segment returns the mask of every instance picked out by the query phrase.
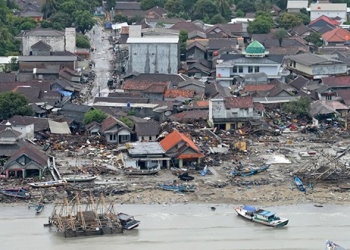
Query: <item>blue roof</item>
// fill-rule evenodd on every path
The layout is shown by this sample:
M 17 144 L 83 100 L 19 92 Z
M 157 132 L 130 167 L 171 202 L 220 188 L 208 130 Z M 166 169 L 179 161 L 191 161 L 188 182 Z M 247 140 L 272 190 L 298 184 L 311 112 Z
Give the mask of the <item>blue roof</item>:
M 252 206 L 244 206 L 243 209 L 249 212 L 255 212 L 256 210 L 256 208 Z
M 62 96 L 72 96 L 73 92 L 61 90 L 57 91 L 60 92 L 62 94 L 64 95 Z
M 272 212 L 268 211 L 264 211 L 259 214 L 267 217 L 273 216 L 275 214 Z

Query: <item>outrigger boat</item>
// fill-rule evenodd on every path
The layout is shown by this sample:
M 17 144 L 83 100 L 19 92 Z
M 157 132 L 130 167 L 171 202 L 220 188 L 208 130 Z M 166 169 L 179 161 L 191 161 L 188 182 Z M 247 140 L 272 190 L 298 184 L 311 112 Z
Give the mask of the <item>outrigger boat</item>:
M 343 247 L 342 247 L 335 243 L 329 240 L 326 240 L 326 246 L 325 250 L 347 250 Z
M 254 175 L 258 173 L 260 173 L 267 170 L 270 166 L 271 165 L 264 165 L 260 167 L 244 168 L 243 167 L 241 164 L 236 170 L 232 171 L 232 173 L 231 174 L 235 176 L 242 176 L 242 177 Z
M 136 169 L 128 168 L 130 169 L 125 169 L 124 172 L 125 175 L 157 175 L 159 173 L 159 169 Z
M 134 216 L 129 215 L 124 213 L 118 213 L 118 217 L 120 221 L 123 228 L 123 229 L 127 230 L 131 230 L 137 228 L 140 224 L 141 222 L 139 221 L 134 219 Z
M 306 190 L 305 186 L 304 185 L 300 179 L 298 178 L 300 177 L 295 176 L 294 179 L 294 181 L 297 187 L 301 192 L 305 192 Z
M 22 188 L 18 189 L 10 189 L 2 190 L 1 193 L 7 196 L 18 198 L 22 198 L 25 199 L 30 198 L 30 194 L 29 191 Z
M 289 221 L 288 219 L 282 218 L 276 216 L 275 213 L 262 209 L 258 209 L 254 207 L 250 206 L 242 206 L 240 207 L 235 207 L 234 209 L 237 213 L 240 216 L 244 218 L 253 222 L 259 223 L 267 226 L 274 227 L 279 228 L 277 227 L 282 227 L 287 225 Z
M 97 177 L 98 176 L 91 175 L 89 176 L 70 176 L 72 177 L 62 178 L 67 182 L 89 182 L 94 181 Z
M 67 182 L 64 180 L 59 180 L 55 181 L 39 182 L 34 183 L 30 183 L 28 184 L 32 187 L 39 188 L 45 188 L 61 186 L 66 185 Z
M 160 184 L 159 187 L 164 190 L 168 191 L 181 192 L 194 192 L 196 189 L 197 188 L 193 185 L 170 185 Z

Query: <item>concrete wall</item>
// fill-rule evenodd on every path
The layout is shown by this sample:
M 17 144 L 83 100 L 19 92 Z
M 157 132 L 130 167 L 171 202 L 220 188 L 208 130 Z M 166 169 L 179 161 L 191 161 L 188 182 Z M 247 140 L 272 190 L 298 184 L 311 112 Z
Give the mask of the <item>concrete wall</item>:
M 52 47 L 52 51 L 64 51 L 65 49 L 65 40 L 64 36 L 58 37 L 38 36 L 24 36 L 22 42 L 23 46 L 23 50 L 22 52 L 24 56 L 30 55 L 31 50 L 31 46 L 40 41 L 42 41 L 46 43 Z
M 71 53 L 75 53 L 76 47 L 76 32 L 75 28 L 66 28 L 65 31 L 65 50 L 71 52 Z
M 219 74 L 223 77 L 238 76 L 243 74 L 256 73 L 254 67 L 260 67 L 258 72 L 263 72 L 269 77 L 277 76 L 279 72 L 281 65 L 275 64 L 277 65 L 262 65 L 256 64 L 244 65 L 234 64 L 237 68 L 237 72 L 233 72 L 233 64 L 232 67 L 222 67 L 219 63 L 216 67 L 216 74 L 218 78 Z M 253 66 L 253 72 L 248 72 L 248 68 L 249 66 Z M 239 66 L 243 67 L 243 72 L 239 72 Z
M 29 124 L 31 125 L 24 126 L 20 126 L 12 125 L 12 129 L 16 131 L 21 133 L 21 136 L 18 138 L 27 139 L 34 139 L 34 124 Z
M 347 72 L 347 66 L 344 64 L 339 64 L 337 65 L 316 65 L 311 67 L 313 76 L 314 75 L 333 74 L 342 74 Z
M 157 140 L 157 136 L 138 136 L 137 140 L 140 142 L 147 141 L 155 141 Z
M 311 21 L 315 20 L 321 16 L 324 15 L 332 19 L 332 18 L 339 17 L 341 18 L 341 23 L 346 22 L 347 20 L 347 14 L 346 9 L 343 11 L 338 11 L 326 10 L 319 9 L 317 10 L 312 10 L 310 13 L 310 19 Z
M 186 51 L 186 59 L 197 60 L 205 59 L 205 52 L 204 52 L 201 50 L 195 47 L 191 48 L 190 50 Z
M 127 72 L 131 72 L 135 71 L 141 73 L 153 73 L 174 74 L 178 74 L 179 62 L 179 48 L 178 44 L 164 44 L 160 43 L 156 44 L 150 44 L 146 43 L 142 44 L 135 44 L 129 44 L 129 58 L 128 63 Z

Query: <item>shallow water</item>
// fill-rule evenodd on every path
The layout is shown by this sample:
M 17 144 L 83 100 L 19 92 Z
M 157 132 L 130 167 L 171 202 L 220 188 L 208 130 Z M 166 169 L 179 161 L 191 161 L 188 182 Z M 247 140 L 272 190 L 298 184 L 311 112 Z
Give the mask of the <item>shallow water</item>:
M 246 221 L 236 215 L 232 209 L 233 205 L 214 205 L 217 209 L 211 212 L 210 205 L 202 205 L 188 204 L 186 205 L 120 205 L 116 207 L 119 211 L 135 215 L 136 219 L 141 219 L 141 224 L 139 228 L 121 235 L 69 238 L 65 238 L 49 228 L 43 226 L 51 212 L 52 206 L 47 206 L 39 217 L 35 215 L 34 209 L 29 209 L 24 206 L 6 207 L 0 207 L 0 249 L 15 250 L 27 249 L 32 250 L 102 250 L 121 249 L 132 250 L 149 249 L 156 250 L 203 249 L 213 250 L 226 249 L 258 250 L 273 249 L 323 249 L 327 238 L 345 247 L 350 246 L 350 214 L 347 206 L 325 205 L 321 209 L 310 205 L 302 205 L 284 206 L 269 208 L 280 216 L 291 219 L 287 227 L 277 229 L 271 228 Z

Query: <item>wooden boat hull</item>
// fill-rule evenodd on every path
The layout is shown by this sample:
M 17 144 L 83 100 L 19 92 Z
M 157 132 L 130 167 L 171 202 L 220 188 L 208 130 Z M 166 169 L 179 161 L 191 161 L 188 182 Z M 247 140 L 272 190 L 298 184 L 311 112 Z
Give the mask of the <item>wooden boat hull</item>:
M 155 175 L 159 173 L 159 170 L 126 170 L 124 171 L 125 175 Z
M 88 177 L 82 178 L 80 177 L 74 178 L 75 177 L 71 178 L 65 178 L 63 179 L 67 182 L 90 182 L 94 181 L 97 177 L 98 176 L 90 176 L 92 177 Z
M 30 194 L 28 192 L 24 192 L 8 191 L 4 190 L 2 191 L 1 192 L 1 193 L 7 196 L 17 198 L 27 199 L 30 198 Z
M 238 215 L 239 216 L 247 220 L 257 223 L 267 226 L 277 228 L 279 228 L 287 225 L 289 221 L 288 219 L 282 219 L 278 221 L 268 222 L 260 220 L 255 219 L 254 216 L 247 215 L 246 212 L 248 212 L 240 207 L 239 207 L 234 208 L 234 209 Z
M 294 177 L 294 181 L 297 187 L 301 192 L 305 192 L 306 190 L 305 186 L 304 185 L 300 179 L 296 176 Z
M 29 183 L 30 186 L 36 188 L 46 188 L 53 187 L 62 186 L 66 185 L 66 181 L 62 181 L 63 180 L 59 181 L 43 182 L 33 183 Z

